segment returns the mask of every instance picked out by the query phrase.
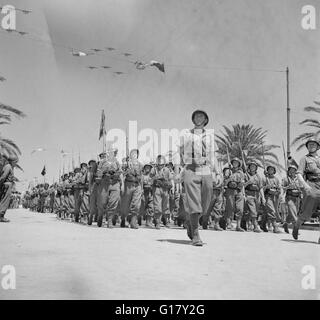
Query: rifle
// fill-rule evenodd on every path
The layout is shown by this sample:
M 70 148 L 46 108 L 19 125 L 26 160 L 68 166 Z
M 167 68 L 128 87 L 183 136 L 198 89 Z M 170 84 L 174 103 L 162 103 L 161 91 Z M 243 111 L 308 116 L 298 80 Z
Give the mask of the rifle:
M 227 156 L 228 165 L 230 170 L 231 170 L 231 164 L 230 157 L 229 153 L 228 146 L 226 146 Z
M 261 145 L 262 145 L 263 160 L 263 166 L 264 172 L 266 172 L 265 163 L 264 149 L 264 145 L 262 141 Z
M 287 163 L 288 165 L 285 153 L 285 150 L 283 140 L 282 143 L 283 153 L 285 165 L 286 172 L 287 170 Z M 289 161 L 289 158 L 288 159 Z
M 243 152 L 240 141 L 239 140 L 239 144 L 241 155 L 242 160 L 244 168 L 244 171 L 247 172 L 247 168 L 243 153 Z

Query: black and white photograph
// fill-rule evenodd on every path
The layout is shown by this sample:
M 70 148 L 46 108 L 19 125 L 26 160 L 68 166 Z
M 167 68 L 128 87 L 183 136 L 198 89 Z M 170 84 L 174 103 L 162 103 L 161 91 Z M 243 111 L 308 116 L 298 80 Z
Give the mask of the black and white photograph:
M 112 319 L 118 318 L 167 316 L 210 315 L 205 302 L 223 300 L 320 300 L 320 1 L 314 0 L 0 0 L 0 300 L 96 300 L 113 301 L 113 307 L 103 308 Z M 157 307 L 149 305 L 157 300 Z

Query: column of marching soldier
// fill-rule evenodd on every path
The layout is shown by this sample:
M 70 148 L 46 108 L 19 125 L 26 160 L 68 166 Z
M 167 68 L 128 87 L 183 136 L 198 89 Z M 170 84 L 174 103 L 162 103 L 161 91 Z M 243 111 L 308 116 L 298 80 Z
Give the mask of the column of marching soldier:
M 320 204 L 320 159 L 317 152 L 320 147 L 319 141 L 310 138 L 306 143 L 308 154 L 301 159 L 299 166 L 289 164 L 286 177 L 282 181 L 277 175 L 275 166 L 269 165 L 265 168 L 263 177 L 257 173 L 258 165 L 254 159 L 249 159 L 245 165 L 239 158 L 233 158 L 220 173 L 214 164 L 213 138 L 209 131 L 204 129 L 209 121 L 207 113 L 201 110 L 195 110 L 192 115 L 193 129 L 187 130 L 180 140 L 180 164 L 166 163 L 165 156 L 159 155 L 154 163 L 140 164 L 138 149 L 131 150 L 129 157 L 123 160 L 121 165 L 117 160 L 117 150 L 113 149 L 99 155 L 100 161 L 91 160 L 87 163 L 81 163 L 80 167 L 62 176 L 59 182 L 52 185 L 42 184 L 36 186 L 24 196 L 24 207 L 41 212 L 55 212 L 60 219 L 70 219 L 75 222 L 83 221 L 90 225 L 95 222 L 100 228 L 105 220 L 107 227 L 111 228 L 118 223 L 123 227 L 138 229 L 144 222 L 147 227 L 159 229 L 163 226 L 168 227 L 172 219 L 178 226 L 183 225 L 187 230 L 187 234 L 195 247 L 204 245 L 199 236 L 199 225 L 204 229 L 211 228 L 216 231 L 233 230 L 241 232 L 248 231 L 281 233 L 279 226 L 283 227 L 285 232 L 289 233 L 288 226 L 293 223 L 292 237 L 298 240 L 299 229 L 303 223 L 311 218 L 315 210 Z
M 121 227 L 130 227 L 136 229 L 145 221 L 145 226 L 159 228 L 161 224 L 168 227 L 171 220 L 180 226 L 184 224 L 186 217 L 186 198 L 184 184 L 181 178 L 183 174 L 183 168 L 176 166 L 171 162 L 167 163 L 165 157 L 159 155 L 155 164 L 151 163 L 143 165 L 138 161 L 139 150 L 131 150 L 129 159 L 124 159 L 121 166 L 116 159 L 116 150 L 112 150 L 108 153 L 101 153 L 99 162 L 91 160 L 73 171 L 63 175 L 59 183 L 49 184 L 39 184 L 25 194 L 23 203 L 24 207 L 40 212 L 55 212 L 60 219 L 71 218 L 74 222 L 85 221 L 89 226 L 95 221 L 100 228 L 105 217 L 107 227 L 111 228 L 119 222 Z M 264 178 L 257 174 L 258 164 L 254 161 L 248 161 L 248 170 L 244 172 L 240 158 L 233 158 L 229 167 L 224 168 L 222 173 L 215 172 L 213 181 L 210 205 L 208 212 L 203 212 L 200 222 L 204 230 L 211 227 L 215 231 L 229 230 L 258 232 L 272 230 L 276 233 L 280 233 L 279 224 L 288 232 L 288 224 L 296 222 L 302 197 L 302 192 L 296 177 L 297 168 L 293 164 L 289 166 L 286 178 L 281 181 L 276 175 L 276 168 L 270 165 L 266 169 Z M 286 203 L 285 210 L 281 211 L 281 204 Z M 231 223 L 236 220 L 236 227 Z

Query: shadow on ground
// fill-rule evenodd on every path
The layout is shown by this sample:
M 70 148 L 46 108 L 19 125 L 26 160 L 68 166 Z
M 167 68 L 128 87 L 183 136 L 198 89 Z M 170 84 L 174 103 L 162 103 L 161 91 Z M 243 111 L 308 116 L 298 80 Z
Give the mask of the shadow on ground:
M 281 239 L 281 241 L 289 242 L 294 243 L 308 243 L 320 245 L 317 243 L 319 242 L 313 241 L 299 240 L 289 239 Z
M 163 242 L 167 242 L 176 244 L 191 245 L 191 241 L 189 240 L 185 240 L 169 239 L 159 239 L 156 241 Z

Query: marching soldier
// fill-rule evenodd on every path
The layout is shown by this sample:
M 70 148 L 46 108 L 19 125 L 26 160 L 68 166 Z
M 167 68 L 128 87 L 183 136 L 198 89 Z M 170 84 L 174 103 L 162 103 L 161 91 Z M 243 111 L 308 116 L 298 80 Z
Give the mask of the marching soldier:
M 0 178 L 0 188 L 1 192 L 0 205 L 0 222 L 10 222 L 10 220 L 6 219 L 5 216 L 7 210 L 10 202 L 11 193 L 14 186 L 14 168 L 18 161 L 18 158 L 14 156 L 5 156 L 4 166 L 3 166 Z
M 97 207 L 97 183 L 95 182 L 97 169 L 98 166 L 96 161 L 95 160 L 91 160 L 87 163 L 89 164 L 88 177 L 88 182 L 89 202 L 89 214 L 88 225 L 92 224 L 93 220 L 97 221 L 98 208 Z
M 156 164 L 152 170 L 151 175 L 153 182 L 152 192 L 153 194 L 154 219 L 156 229 L 160 229 L 160 223 L 161 219 L 166 227 L 168 227 L 167 217 L 170 213 L 169 204 L 169 191 L 173 186 L 173 177 L 169 169 L 165 166 L 166 162 L 165 157 L 158 154 Z
M 98 227 L 102 227 L 103 217 L 105 213 L 106 215 L 107 224 L 108 228 L 112 228 L 112 220 L 113 216 L 116 212 L 120 199 L 120 190 L 121 172 L 121 168 L 119 163 L 115 157 L 116 149 L 112 149 L 109 154 L 107 159 L 105 152 L 99 155 L 101 160 L 98 166 L 96 178 L 97 188 L 98 225 Z
M 142 182 L 143 188 L 143 193 L 144 197 L 143 198 L 145 219 L 147 228 L 152 226 L 151 222 L 153 217 L 153 204 L 152 183 L 152 179 L 150 175 L 152 169 L 152 165 L 150 164 L 145 164 L 143 168 Z
M 87 163 L 81 163 L 80 165 L 81 175 L 78 182 L 79 183 L 80 193 L 81 202 L 80 209 L 81 216 L 87 218 L 87 222 L 89 218 L 89 213 L 90 209 L 89 208 L 89 198 L 88 179 L 88 167 Z
M 273 228 L 273 233 L 281 233 L 277 225 L 277 221 L 281 220 L 278 209 L 279 205 L 279 199 L 284 196 L 281 194 L 283 193 L 281 184 L 279 179 L 275 176 L 276 172 L 276 168 L 270 164 L 266 169 L 266 173 L 265 178 L 263 182 L 263 187 L 265 198 L 262 198 L 262 203 L 264 206 L 264 211 L 262 219 L 262 231 L 268 232 L 265 224 L 270 222 Z
M 134 149 L 130 151 L 129 159 L 126 170 L 123 173 L 124 182 L 121 203 L 121 227 L 125 227 L 125 222 L 129 215 L 130 217 L 130 227 L 134 229 L 138 229 L 138 217 L 140 213 L 141 202 L 142 194 L 142 175 L 143 165 L 138 161 L 139 153 L 139 149 Z
M 306 143 L 306 147 L 308 150 L 308 154 L 301 159 L 297 173 L 297 177 L 300 183 L 303 187 L 303 195 L 304 195 L 301 208 L 301 213 L 298 218 L 294 226 L 292 233 L 294 239 L 297 240 L 298 238 L 298 232 L 303 222 L 309 220 L 312 216 L 313 212 L 320 204 L 320 158 L 317 152 L 320 147 L 320 143 L 315 139 L 309 139 Z M 320 245 L 320 237 L 318 242 Z
M 245 175 L 241 167 L 242 163 L 238 158 L 231 159 L 231 174 L 226 183 L 226 189 L 225 194 L 226 200 L 225 217 L 227 224 L 227 229 L 233 230 L 232 223 L 233 217 L 235 214 L 236 222 L 236 231 L 242 232 L 246 231 L 241 227 L 241 220 L 243 215 L 244 207 L 244 189 Z
M 72 186 L 74 194 L 74 216 L 75 222 L 79 222 L 80 212 L 81 203 L 82 201 L 80 191 L 80 187 L 82 175 L 81 170 L 80 168 L 75 168 L 74 171 L 74 176 L 72 182 Z
M 199 234 L 199 219 L 203 214 L 207 214 L 210 206 L 213 186 L 212 172 L 214 160 L 213 147 L 213 138 L 208 131 L 204 129 L 209 121 L 207 113 L 201 110 L 197 110 L 193 112 L 191 119 L 194 125 L 193 129 L 189 130 L 181 137 L 180 146 L 180 153 L 181 163 L 184 168 L 182 175 L 182 180 L 184 184 L 186 202 L 185 200 L 187 215 L 186 219 L 187 235 L 192 241 L 192 245 L 197 246 L 202 246 L 203 244 Z
M 289 165 L 287 172 L 287 177 L 284 178 L 282 182 L 283 189 L 285 193 L 285 198 L 286 210 L 285 215 L 283 218 L 284 223 L 283 227 L 286 233 L 289 233 L 288 224 L 296 222 L 301 200 L 301 196 L 302 194 L 297 176 L 296 177 L 296 172 L 298 168 L 294 165 Z
M 260 202 L 261 199 L 264 199 L 261 201 L 265 202 L 264 197 L 263 187 L 263 183 L 261 177 L 257 174 L 258 164 L 254 161 L 248 161 L 248 171 L 245 180 L 245 195 L 246 199 L 245 206 L 248 211 L 249 217 L 248 217 L 252 223 L 254 228 L 253 231 L 258 233 L 262 232 L 260 228 L 257 221 Z
M 207 229 L 208 221 L 209 223 L 209 218 L 212 217 L 213 219 L 213 229 L 216 231 L 223 231 L 223 230 L 220 226 L 220 220 L 222 217 L 223 194 L 224 190 L 223 185 L 223 178 L 221 174 L 215 171 L 213 173 L 213 185 L 212 198 L 208 214 L 203 216 L 203 218 L 202 225 L 203 229 Z

